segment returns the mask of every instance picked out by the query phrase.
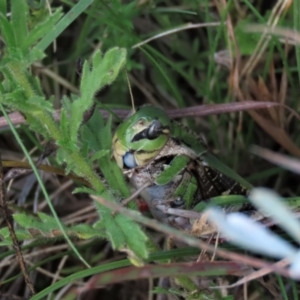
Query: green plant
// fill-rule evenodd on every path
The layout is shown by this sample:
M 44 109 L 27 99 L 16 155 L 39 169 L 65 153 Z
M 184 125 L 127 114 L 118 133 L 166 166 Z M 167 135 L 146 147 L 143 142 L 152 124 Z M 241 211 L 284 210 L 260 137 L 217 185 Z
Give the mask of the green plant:
M 112 48 L 104 56 L 99 50 L 94 54 L 91 63 L 85 62 L 83 67 L 80 88 L 80 96 L 64 97 L 59 122 L 54 119 L 53 99 L 47 99 L 43 94 L 38 79 L 29 72 L 29 66 L 35 61 L 43 57 L 43 41 L 38 41 L 48 33 L 48 28 L 60 23 L 62 15 L 59 9 L 51 16 L 46 17 L 32 29 L 29 28 L 27 17 L 29 13 L 26 1 L 12 1 L 10 21 L 2 13 L 0 26 L 5 40 L 5 51 L 0 66 L 4 79 L 1 88 L 1 109 L 5 115 L 4 106 L 20 111 L 25 117 L 31 129 L 37 132 L 47 140 L 53 140 L 58 147 L 56 156 L 59 163 L 66 163 L 66 173 L 72 172 L 86 180 L 91 187 L 83 191 L 115 201 L 113 195 L 103 184 L 93 168 L 92 164 L 93 160 L 108 158 L 110 154 L 102 151 L 100 155 L 96 153 L 92 159 L 88 159 L 88 153 L 81 150 L 80 145 L 80 126 L 83 120 L 84 112 L 88 110 L 93 106 L 95 93 L 105 86 L 113 82 L 124 65 L 126 60 L 126 49 Z M 123 250 L 127 249 L 139 258 L 147 258 L 146 243 L 147 238 L 138 225 L 121 215 L 112 216 L 109 209 L 98 204 L 98 208 L 101 212 L 101 221 L 95 225 L 98 232 L 94 231 L 94 237 L 105 236 L 110 239 L 114 248 Z M 52 206 L 50 200 L 48 203 L 57 222 L 57 226 L 72 245 Z M 110 136 L 108 131 L 106 136 L 101 135 L 104 146 L 102 149 L 109 151 Z M 22 226 L 26 228 L 30 227 L 34 228 L 32 220 L 24 218 Z M 47 231 L 53 230 L 53 221 L 43 223 Z M 123 196 L 129 196 L 129 190 L 123 189 Z M 109 174 L 102 165 L 103 173 Z M 119 171 L 118 180 L 123 180 Z M 18 26 L 14 26 L 14 22 L 18 22 Z M 95 135 L 94 141 L 98 140 Z M 41 220 L 45 217 L 40 215 Z
M 214 115 L 209 118 L 193 118 L 200 115 L 200 108 L 192 108 L 194 117 L 183 121 L 198 134 L 204 132 L 210 149 L 224 162 L 254 185 L 265 184 L 276 188 L 284 196 L 298 195 L 300 191 L 294 177 L 283 169 L 262 162 L 247 152 L 248 146 L 255 143 L 281 151 L 285 150 L 297 155 L 299 140 L 297 122 L 286 115 L 280 103 L 284 103 L 293 109 L 298 107 L 299 52 L 275 36 L 264 37 L 264 29 L 255 33 L 250 23 L 268 24 L 275 28 L 278 22 L 299 31 L 299 5 L 296 0 L 290 8 L 287 2 L 277 2 L 281 9 L 274 9 L 272 2 L 254 1 L 182 1 L 180 7 L 176 1 L 51 1 L 51 14 L 46 7 L 47 1 L 13 1 L 0 1 L 1 35 L 5 47 L 1 57 L 1 107 L 8 112 L 18 110 L 25 116 L 31 130 L 26 127 L 12 129 L 19 144 L 14 144 L 9 131 L 1 132 L 1 138 L 9 136 L 9 145 L 2 148 L 19 152 L 23 148 L 30 162 L 29 149 L 34 145 L 43 151 L 45 141 L 54 140 L 59 149 L 51 163 L 78 175 L 68 191 L 63 193 L 65 175 L 59 178 L 60 186 L 54 186 L 36 173 L 40 182 L 44 184 L 43 195 L 39 195 L 39 189 L 33 184 L 29 194 L 24 192 L 27 183 L 15 180 L 12 199 L 25 194 L 27 201 L 23 208 L 7 203 L 15 214 L 16 232 L 18 239 L 36 239 L 28 245 L 23 244 L 22 249 L 28 258 L 38 248 L 52 249 L 53 245 L 65 246 L 63 235 L 76 245 L 77 257 L 73 259 L 73 250 L 59 250 L 37 262 L 25 258 L 33 264 L 29 269 L 34 275 L 40 267 L 55 270 L 63 277 L 50 286 L 47 275 L 37 276 L 41 281 L 35 281 L 39 293 L 36 298 L 50 297 L 59 288 L 67 287 L 69 282 L 84 281 L 87 276 L 99 274 L 98 284 L 107 284 L 107 277 L 122 280 L 141 278 L 139 271 L 154 277 L 177 275 L 206 276 L 205 267 L 210 270 L 210 275 L 231 274 L 240 267 L 231 262 L 203 264 L 192 261 L 189 266 L 146 265 L 138 270 L 126 260 L 120 259 L 118 252 L 108 252 L 108 237 L 116 248 L 127 251 L 132 262 L 138 264 L 156 261 L 166 262 L 175 259 L 181 260 L 198 254 L 199 250 L 185 248 L 162 251 L 149 238 L 146 250 L 146 233 L 130 219 L 135 219 L 146 226 L 155 225 L 136 213 L 123 211 L 117 206 L 107 207 L 131 195 L 120 171 L 110 156 L 111 140 L 115 125 L 112 118 L 104 119 L 96 112 L 86 124 L 82 114 L 92 106 L 94 96 L 109 109 L 130 107 L 127 84 L 120 75 L 109 88 L 104 88 L 106 71 L 112 67 L 121 72 L 126 48 L 126 66 L 137 105 L 148 103 L 162 106 L 166 109 L 211 104 L 210 114 L 219 114 L 216 103 L 230 104 L 229 114 Z M 254 114 L 233 114 L 238 104 L 246 110 L 247 103 L 232 103 L 237 98 L 241 100 L 272 101 L 274 105 Z M 206 248 L 201 242 L 157 223 L 153 228 L 180 239 L 189 245 Z M 95 204 L 90 204 L 88 194 L 97 195 L 99 201 L 109 200 L 105 207 L 96 202 L 99 213 L 88 215 L 78 213 L 88 208 L 93 212 Z M 286 294 L 285 287 L 290 285 L 295 300 L 298 294 L 296 283 L 279 276 L 281 294 Z M 81 80 L 76 76 L 75 65 L 80 56 L 87 60 Z M 5 274 L 3 281 L 4 290 L 19 276 L 15 268 L 13 274 Z M 249 293 L 258 291 L 262 298 L 268 293 L 255 283 L 249 285 Z M 2 268 L 7 271 L 12 250 L 2 250 L 1 259 L 8 263 Z M 0 232 L 3 237 L 2 245 L 10 246 L 12 241 L 5 227 Z M 43 202 L 45 196 L 55 216 L 43 205 L 36 212 L 35 208 Z M 52 112 L 62 106 L 58 122 L 53 119 Z M 55 211 L 48 198 L 57 191 L 59 199 L 53 199 Z M 68 289 L 66 298 L 76 299 L 76 292 Z M 93 268 L 85 269 L 78 260 L 78 256 Z M 97 238 L 94 242 L 78 240 L 89 237 Z M 188 115 L 181 109 L 176 116 L 181 117 Z M 54 52 L 50 47 L 55 42 L 59 51 Z M 67 215 L 80 214 L 80 221 Z M 58 265 L 63 265 L 65 255 L 68 264 L 60 269 Z M 16 155 L 14 166 L 21 166 Z M 18 290 L 17 294 L 26 295 L 26 291 Z M 99 165 L 105 180 L 99 176 Z M 174 294 L 185 294 L 176 288 Z M 250 61 L 248 74 L 244 68 Z M 120 209 L 119 213 L 111 215 L 115 209 Z M 193 268 L 202 268 L 198 274 Z M 98 222 L 99 214 L 105 217 Z M 18 189 L 22 182 L 21 194 Z M 229 200 L 223 197 L 220 202 Z M 101 66 L 104 61 L 109 65 Z M 116 290 L 112 289 L 116 299 Z M 74 191 L 80 192 L 73 196 Z

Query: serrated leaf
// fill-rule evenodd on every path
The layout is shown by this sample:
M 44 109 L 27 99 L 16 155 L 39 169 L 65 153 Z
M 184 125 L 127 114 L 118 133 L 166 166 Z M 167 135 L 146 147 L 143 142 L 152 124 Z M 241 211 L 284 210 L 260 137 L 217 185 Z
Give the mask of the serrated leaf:
M 105 237 L 104 233 L 101 233 L 101 231 L 97 229 L 96 229 L 91 226 L 87 224 L 80 224 L 75 226 L 74 226 L 71 228 L 73 232 L 75 232 L 77 236 L 81 239 L 88 239 L 96 237 Z
M 34 239 L 57 237 L 62 237 L 62 232 L 58 227 L 55 218 L 46 214 L 40 212 L 38 215 L 39 218 L 32 216 L 24 214 L 16 214 L 13 216 L 15 220 L 21 228 L 16 228 L 15 230 L 18 240 L 22 241 L 28 239 Z M 80 224 L 75 226 L 64 226 L 66 231 L 69 236 L 75 236 L 81 239 L 86 239 L 104 237 L 104 233 L 90 225 L 86 224 Z M 6 227 L 0 230 L 0 234 L 5 242 L 5 240 L 11 241 L 9 230 Z
M 127 52 L 126 49 L 116 47 L 107 51 L 103 57 L 100 51 L 97 51 L 93 57 L 92 61 L 93 65 L 91 70 L 88 66 L 84 67 L 84 71 L 82 77 L 80 88 L 82 92 L 82 97 L 87 99 L 92 98 L 95 92 L 106 85 L 111 84 L 116 78 L 118 74 L 125 64 L 126 60 L 126 56 Z
M 148 253 L 146 243 L 147 237 L 142 230 L 139 225 L 134 222 L 123 215 L 117 214 L 113 217 L 111 210 L 96 202 L 96 205 L 100 213 L 101 217 L 101 223 L 104 227 L 107 235 L 112 244 L 113 248 L 121 250 L 128 248 L 134 252 L 138 257 L 144 259 L 148 257 Z
M 42 60 L 45 56 L 46 56 L 44 52 L 39 49 L 35 48 L 34 48 L 28 52 L 27 53 L 24 57 L 24 59 L 26 62 L 26 67 L 30 67 L 34 62 Z
M 38 215 L 40 219 L 42 224 L 43 224 L 44 231 L 48 231 L 59 228 L 58 227 L 57 222 L 54 217 L 53 217 L 41 212 L 38 212 Z
M 148 252 L 146 244 L 148 238 L 143 231 L 139 225 L 133 221 L 122 215 L 120 215 L 120 217 L 116 220 L 124 233 L 129 250 L 130 248 L 137 256 L 137 257 L 145 259 L 148 257 Z
M 42 22 L 38 24 L 31 30 L 26 39 L 22 45 L 22 49 L 25 50 L 29 49 L 35 43 L 41 38 L 45 36 L 49 31 L 49 28 L 52 28 L 58 21 L 62 16 L 61 8 L 57 10 L 53 13 L 54 14 L 48 16 L 47 19 Z M 44 52 L 39 49 L 33 48 L 33 50 L 40 52 Z
M 26 101 L 28 106 L 32 108 L 31 111 L 31 113 L 35 113 L 39 114 L 40 112 L 40 111 L 52 113 L 53 111 L 53 107 L 51 102 L 46 100 L 44 97 L 36 96 L 32 97 L 31 97 Z M 28 111 L 24 111 L 25 114 Z
M 103 58 L 101 52 L 97 51 L 93 57 L 91 66 L 86 62 L 84 63 L 80 87 L 81 97 L 72 103 L 71 114 L 69 121 L 70 133 L 70 139 L 74 141 L 76 140 L 79 128 L 81 124 L 84 112 L 90 108 L 93 104 L 93 100 L 95 93 L 106 85 L 111 84 L 116 78 L 118 74 L 121 69 L 125 64 L 126 58 L 126 49 L 118 48 L 113 48 L 106 52 Z
M 77 171 L 77 167 L 76 162 L 73 161 L 72 158 L 70 158 L 69 152 L 74 151 L 74 152 L 77 151 L 75 144 L 73 149 L 68 146 L 73 146 L 67 141 L 61 141 L 57 142 L 57 144 L 59 147 L 59 148 L 56 152 L 56 157 L 58 161 L 61 164 L 66 162 L 65 173 L 68 174 L 73 171 L 75 174 L 79 174 L 81 173 L 76 173 Z M 67 149 L 68 149 L 68 151 L 64 150 Z
M 104 227 L 106 231 L 106 235 L 107 235 L 111 243 L 113 248 L 116 249 L 124 248 L 126 244 L 126 240 L 124 234 L 118 225 L 115 219 L 120 217 L 118 216 L 112 217 L 112 211 L 107 208 L 103 206 L 96 202 L 96 205 L 100 214 L 102 223 L 104 224 Z
M 39 106 L 39 107 L 35 106 L 36 102 L 32 99 L 32 101 L 26 101 L 22 89 L 18 89 L 11 93 L 7 93 L 4 98 L 1 98 L 1 102 L 4 104 L 14 108 L 20 111 L 27 116 L 26 117 L 29 124 L 32 129 L 40 134 L 44 135 L 45 139 L 50 139 L 48 129 L 42 121 L 38 117 L 40 112 L 40 108 L 44 106 L 45 110 L 52 111 L 51 105 L 46 103 L 42 103 L 44 98 L 39 97 L 35 97 Z M 49 118 L 52 118 L 52 115 L 49 114 Z
M 25 214 L 19 213 L 21 214 L 13 214 L 13 217 L 16 222 L 22 227 L 27 229 L 28 228 L 39 228 L 40 224 L 41 224 L 40 220 L 36 217 Z

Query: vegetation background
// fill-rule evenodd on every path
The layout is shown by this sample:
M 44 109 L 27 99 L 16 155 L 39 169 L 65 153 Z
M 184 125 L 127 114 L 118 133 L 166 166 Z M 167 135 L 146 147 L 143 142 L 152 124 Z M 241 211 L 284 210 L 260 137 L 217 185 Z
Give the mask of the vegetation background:
M 155 265 L 147 264 L 147 276 L 139 274 L 127 258 L 129 250 L 136 252 L 128 258 L 137 264 L 150 253 L 149 262 L 167 262 L 185 257 L 194 262 L 191 256 L 199 254 L 199 249 L 189 247 L 164 251 L 160 249 L 151 250 L 141 228 L 124 218 L 124 228 L 127 254 L 120 251 L 124 243 L 111 236 L 119 230 L 110 219 L 99 221 L 98 211 L 105 208 L 94 203 L 89 194 L 106 195 L 111 192 L 118 200 L 130 195 L 129 189 L 119 190 L 120 177 L 109 177 L 108 173 L 120 175 L 110 160 L 110 145 L 111 131 L 121 119 L 115 118 L 107 123 L 100 116 L 99 108 L 107 110 L 116 109 L 119 115 L 132 108 L 124 66 L 124 52 L 110 52 L 111 56 L 102 59 L 109 67 L 101 67 L 99 50 L 103 53 L 117 46 L 127 50 L 126 65 L 135 105 L 151 104 L 163 107 L 178 118 L 187 115 L 183 108 L 194 107 L 188 112 L 192 117 L 180 119 L 194 131 L 204 136 L 211 151 L 253 185 L 270 187 L 286 197 L 299 196 L 299 177 L 282 166 L 286 164 L 274 154 L 285 154 L 300 158 L 299 120 L 295 115 L 299 110 L 300 54 L 300 2 L 289 0 L 268 1 L 252 0 L 123 1 L 13 0 L 1 2 L 1 95 L 0 146 L 5 176 L 11 168 L 24 168 L 24 147 L 35 162 L 45 149 L 45 141 L 52 139 L 61 147 L 57 154 L 47 157 L 50 167 L 40 165 L 39 177 L 31 173 L 8 182 L 7 199 L 8 215 L 14 214 L 14 224 L 29 273 L 28 279 L 37 293 L 32 299 L 164 299 L 254 299 L 299 299 L 299 291 L 296 282 L 287 277 L 271 274 L 243 286 L 228 290 L 226 296 L 209 291 L 193 294 L 193 285 L 190 290 L 157 288 L 161 278 L 172 274 L 197 275 L 183 265 L 178 269 L 155 269 Z M 0 283 L 0 299 L 27 299 L 31 294 L 30 287 L 24 283 L 2 209 L 1 214 Z M 91 108 L 93 94 L 98 105 L 96 112 L 88 124 L 80 125 L 84 117 L 83 112 Z M 248 100 L 273 102 L 274 106 L 254 111 Z M 60 116 L 60 126 L 51 130 L 46 126 L 53 124 L 51 114 L 61 108 L 63 112 Z M 258 156 L 249 151 L 251 144 L 274 151 L 269 154 L 256 149 Z M 63 237 L 62 229 L 66 236 L 71 237 L 79 253 L 75 254 Z M 93 68 L 84 67 L 81 76 L 79 59 L 92 61 Z M 99 165 L 107 183 L 98 183 Z M 209 266 L 211 275 L 220 275 L 220 268 Z M 165 235 L 159 233 L 153 238 L 160 243 Z M 232 274 L 232 265 L 228 262 L 225 274 Z M 112 68 L 115 72 L 113 79 L 105 77 Z M 77 158 L 71 155 L 77 148 L 81 149 Z M 9 114 L 12 124 L 8 126 L 5 111 Z M 47 197 L 38 182 L 39 178 L 43 182 Z M 232 246 L 224 244 L 225 248 L 236 251 Z M 53 206 L 49 210 L 47 196 Z M 76 101 L 82 106 L 73 108 Z M 59 218 L 64 226 L 56 224 Z M 271 162 L 260 158 L 265 155 Z M 93 267 L 87 270 L 85 263 Z M 57 215 L 52 218 L 53 208 Z M 93 289 L 101 284 L 104 288 Z M 12 127 L 18 129 L 13 134 Z M 72 141 L 66 142 L 68 135 Z

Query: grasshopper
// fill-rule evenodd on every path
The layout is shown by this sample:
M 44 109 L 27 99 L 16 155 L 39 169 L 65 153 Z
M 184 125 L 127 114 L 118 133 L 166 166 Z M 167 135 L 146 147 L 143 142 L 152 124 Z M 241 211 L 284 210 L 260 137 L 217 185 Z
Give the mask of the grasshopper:
M 115 160 L 136 190 L 141 189 L 141 195 L 147 203 L 154 218 L 179 229 L 192 230 L 191 220 L 193 216 L 192 209 L 199 203 L 221 195 L 247 195 L 248 189 L 252 187 L 244 180 L 210 153 L 202 140 L 181 125 L 169 119 L 168 115 L 161 108 L 150 106 L 143 106 L 127 118 L 117 129 L 113 137 L 112 149 Z M 240 207 L 234 209 L 240 210 Z

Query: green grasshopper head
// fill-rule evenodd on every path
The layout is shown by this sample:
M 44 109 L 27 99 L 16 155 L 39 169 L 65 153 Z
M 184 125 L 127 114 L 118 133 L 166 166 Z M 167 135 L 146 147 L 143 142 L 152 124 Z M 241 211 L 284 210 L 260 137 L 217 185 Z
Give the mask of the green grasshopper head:
M 165 145 L 168 140 L 170 132 L 170 121 L 166 113 L 159 108 L 150 106 L 144 106 L 132 115 L 127 118 L 124 122 L 120 124 L 115 133 L 113 139 L 113 155 L 117 162 L 120 168 L 130 169 L 133 168 L 146 165 L 150 161 L 156 157 L 156 156 Z

